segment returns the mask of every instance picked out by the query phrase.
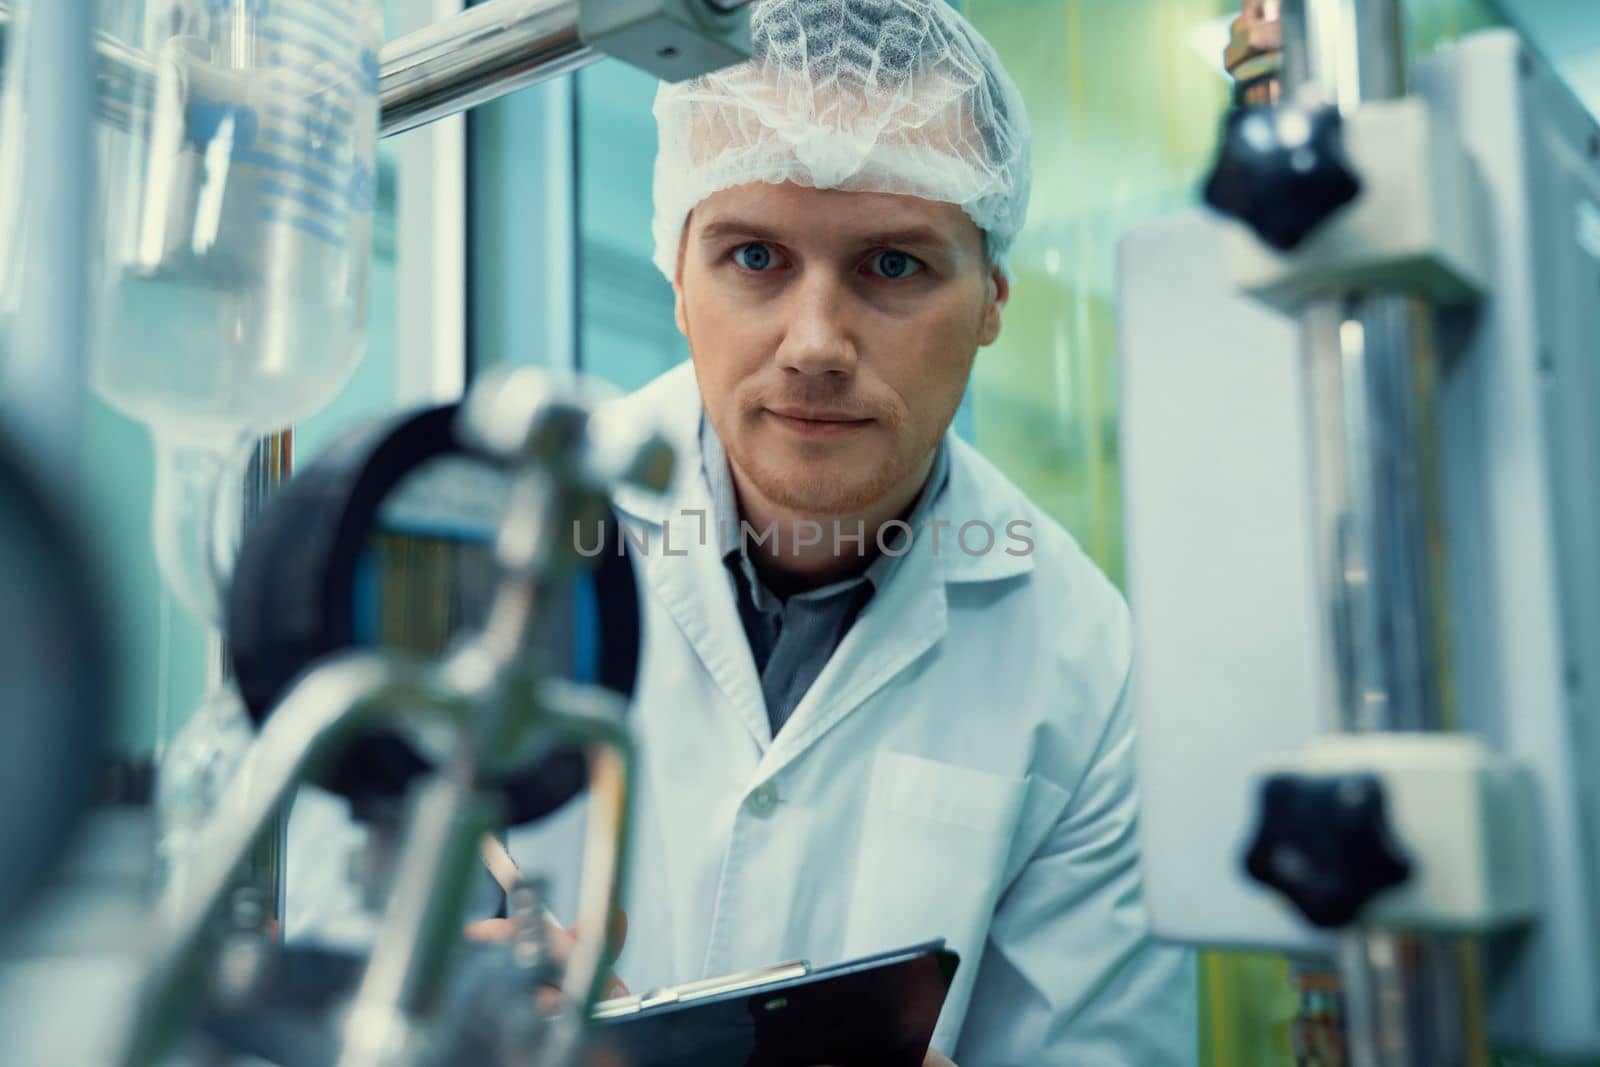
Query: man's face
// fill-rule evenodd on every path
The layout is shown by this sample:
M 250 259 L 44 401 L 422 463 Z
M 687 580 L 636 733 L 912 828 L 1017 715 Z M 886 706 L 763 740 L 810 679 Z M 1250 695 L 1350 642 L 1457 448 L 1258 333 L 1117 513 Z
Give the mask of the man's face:
M 689 339 L 705 409 L 737 472 L 771 504 L 803 515 L 838 516 L 862 512 L 898 490 L 915 491 L 962 398 L 976 350 L 996 339 L 1008 287 L 1003 276 L 987 264 L 982 233 L 960 207 L 911 197 L 755 183 L 717 193 L 695 208 L 685 232 L 676 281 L 678 325 Z

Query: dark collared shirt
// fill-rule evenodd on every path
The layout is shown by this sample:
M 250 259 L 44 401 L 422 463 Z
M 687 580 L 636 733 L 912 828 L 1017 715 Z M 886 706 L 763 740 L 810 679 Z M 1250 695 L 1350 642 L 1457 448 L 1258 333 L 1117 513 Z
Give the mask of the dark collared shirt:
M 743 528 L 726 453 L 708 420 L 702 417 L 700 441 L 712 502 L 719 549 L 729 574 L 764 696 L 772 735 L 776 737 L 873 595 L 887 583 L 912 543 L 904 528 L 891 527 L 884 536 L 885 552 L 880 552 L 871 533 L 852 541 L 856 531 L 842 530 L 838 551 L 874 557 L 863 572 L 820 588 L 780 598 L 765 587 L 749 557 L 748 549 L 762 550 L 760 539 L 766 531 Z M 906 522 L 914 536 L 948 481 L 947 448 L 941 440 L 927 484 Z M 823 529 L 824 544 L 835 543 L 833 530 Z M 782 552 L 793 548 L 779 543 Z

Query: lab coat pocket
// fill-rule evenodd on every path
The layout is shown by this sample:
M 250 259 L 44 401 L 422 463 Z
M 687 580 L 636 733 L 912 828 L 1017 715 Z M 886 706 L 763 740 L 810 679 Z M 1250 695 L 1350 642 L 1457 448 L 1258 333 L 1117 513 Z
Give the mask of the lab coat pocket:
M 977 959 L 968 957 L 980 948 L 1004 878 L 1004 870 L 1026 792 L 1026 781 L 903 754 L 884 751 L 877 756 L 862 829 L 845 942 L 845 957 L 850 958 L 941 937 L 963 955 L 963 972 L 977 968 Z

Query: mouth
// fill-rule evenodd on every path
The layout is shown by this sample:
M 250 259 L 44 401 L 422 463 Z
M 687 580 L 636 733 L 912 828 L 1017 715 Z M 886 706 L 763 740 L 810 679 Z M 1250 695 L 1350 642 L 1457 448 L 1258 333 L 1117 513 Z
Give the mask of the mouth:
M 774 409 L 768 407 L 764 412 L 781 426 L 790 431 L 805 437 L 820 438 L 846 436 L 860 431 L 871 425 L 875 420 L 868 418 L 860 418 L 840 413 L 793 408 Z

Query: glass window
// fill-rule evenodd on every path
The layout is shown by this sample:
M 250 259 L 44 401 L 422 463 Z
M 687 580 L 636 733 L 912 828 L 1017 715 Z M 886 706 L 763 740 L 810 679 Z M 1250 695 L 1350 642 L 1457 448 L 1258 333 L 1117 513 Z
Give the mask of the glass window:
M 577 121 L 578 185 L 579 367 L 628 389 L 638 388 L 688 356 L 688 346 L 675 326 L 672 287 L 651 262 L 652 174 L 657 135 L 651 108 L 657 83 L 653 78 L 619 62 L 607 60 L 578 74 Z
M 1114 272 L 1116 240 L 1130 226 L 1188 205 L 1215 143 L 1217 124 L 1230 96 L 1219 56 L 1231 4 L 1226 0 L 1140 0 L 1112 5 L 1056 0 L 967 0 L 965 12 L 994 45 L 1023 90 L 1035 136 L 1035 179 L 1029 221 L 1012 254 L 1015 283 L 1000 342 L 979 355 L 972 382 L 977 444 L 1027 493 L 1068 528 L 1115 581 L 1122 568 L 1116 425 L 1117 398 Z

